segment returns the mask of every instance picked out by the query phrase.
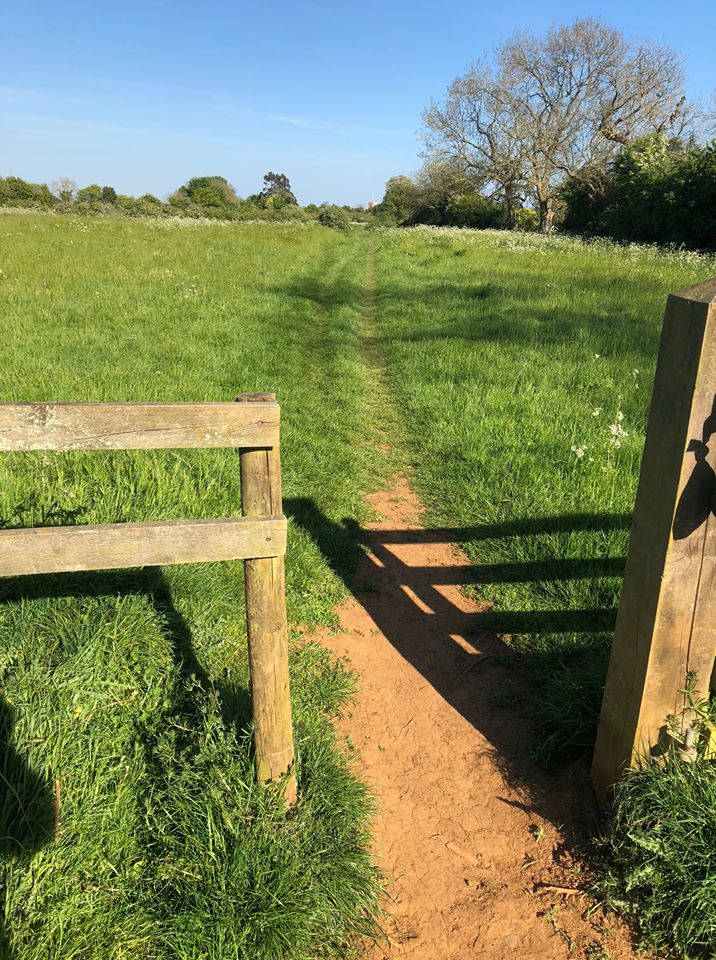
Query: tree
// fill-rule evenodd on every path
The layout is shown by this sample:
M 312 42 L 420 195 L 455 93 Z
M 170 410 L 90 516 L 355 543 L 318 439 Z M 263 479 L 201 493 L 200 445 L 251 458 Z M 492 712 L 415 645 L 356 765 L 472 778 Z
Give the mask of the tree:
M 426 127 L 424 137 L 428 158 L 432 165 L 461 169 L 475 184 L 492 198 L 504 201 L 510 227 L 514 222 L 514 213 L 525 191 L 525 181 L 519 143 L 513 133 L 513 121 L 506 98 L 500 89 L 493 72 L 486 63 L 476 63 L 464 76 L 455 80 L 448 90 L 448 96 L 442 105 L 432 104 L 422 116 Z
M 461 165 L 454 162 L 435 159 L 424 164 L 415 179 L 418 195 L 417 204 L 411 218 L 411 222 L 439 225 L 452 223 L 451 215 L 447 212 L 456 198 L 465 196 L 475 192 L 478 186 Z
M 644 242 L 682 244 L 697 248 L 712 248 L 716 246 L 716 143 L 704 147 L 658 134 L 650 134 L 625 147 L 606 169 L 597 174 L 590 170 L 580 171 L 567 180 L 561 191 L 566 205 L 565 227 L 575 232 L 611 236 L 618 239 Z
M 278 174 L 270 171 L 263 177 L 263 189 L 259 195 L 264 206 L 268 205 L 279 209 L 284 206 L 289 205 L 298 205 L 297 200 L 291 189 L 290 183 L 288 177 L 284 174 Z
M 505 214 L 503 205 L 477 193 L 473 192 L 456 196 L 451 199 L 446 211 L 446 218 L 451 225 L 481 229 L 503 227 Z
M 102 199 L 102 188 L 97 184 L 91 184 L 78 190 L 76 194 L 76 199 L 78 203 L 89 203 L 91 204 L 100 202 Z
M 0 178 L 0 206 L 35 207 L 51 207 L 55 203 L 55 199 L 45 184 L 30 183 L 18 177 L 10 176 L 5 178 Z
M 193 204 L 214 215 L 221 214 L 239 205 L 239 199 L 234 189 L 225 178 L 218 176 L 196 177 L 192 178 L 169 197 L 170 204 L 176 208 L 180 209 Z
M 386 216 L 391 223 L 402 224 L 409 222 L 419 203 L 419 192 L 416 184 L 409 176 L 399 175 L 390 178 L 386 183 L 384 197 L 378 207 L 378 212 Z
M 65 177 L 61 177 L 50 183 L 50 190 L 62 203 L 69 204 L 72 202 L 77 188 L 74 181 Z
M 662 45 L 627 41 L 621 32 L 593 19 L 581 19 L 568 26 L 553 28 L 542 38 L 523 32 L 513 36 L 488 59 L 478 62 L 452 83 L 442 104 L 432 103 L 423 116 L 428 157 L 461 164 L 489 195 L 503 199 L 512 223 L 522 197 L 529 198 L 539 210 L 540 229 L 545 232 L 552 230 L 557 191 L 564 180 L 582 167 L 603 168 L 627 142 L 656 131 L 672 137 L 684 134 L 694 119 L 685 100 L 683 71 L 675 53 Z

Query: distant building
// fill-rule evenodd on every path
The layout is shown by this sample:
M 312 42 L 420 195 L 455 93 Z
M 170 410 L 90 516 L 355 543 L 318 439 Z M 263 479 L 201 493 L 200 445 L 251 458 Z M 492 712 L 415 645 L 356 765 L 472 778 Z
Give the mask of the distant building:
M 367 207 L 369 209 L 371 209 L 377 206 L 378 204 L 374 199 L 370 199 L 368 202 Z

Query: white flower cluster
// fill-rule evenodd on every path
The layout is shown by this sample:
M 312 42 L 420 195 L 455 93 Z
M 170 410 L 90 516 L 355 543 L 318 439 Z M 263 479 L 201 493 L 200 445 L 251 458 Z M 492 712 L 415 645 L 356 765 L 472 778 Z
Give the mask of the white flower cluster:
M 607 445 L 608 452 L 607 465 L 604 469 L 608 470 L 611 462 L 611 450 L 620 448 L 624 439 L 628 438 L 629 434 L 623 427 L 624 413 L 619 409 L 617 409 L 613 423 L 609 424 L 606 428 L 609 434 Z M 588 448 L 587 444 L 576 444 L 571 446 L 571 451 L 578 460 L 584 460 Z M 603 407 L 598 406 L 593 408 L 591 412 L 592 417 L 596 419 L 602 415 L 603 411 Z M 594 463 L 594 457 L 589 456 L 587 459 L 589 463 Z
M 709 253 L 701 253 L 674 246 L 662 246 L 632 243 L 626 244 L 603 238 L 583 238 L 554 234 L 545 235 L 540 233 L 490 229 L 479 229 L 464 227 L 442 227 L 427 225 L 417 225 L 411 228 L 397 227 L 378 227 L 376 231 L 393 244 L 403 246 L 411 243 L 410 236 L 431 243 L 440 238 L 459 238 L 462 244 L 529 252 L 536 254 L 557 251 L 567 254 L 588 253 L 604 253 L 612 257 L 616 255 L 623 261 L 630 264 L 649 260 L 658 265 L 669 267 L 675 264 L 712 270 L 716 264 L 716 255 Z
M 622 440 L 629 436 L 628 432 L 623 429 L 621 423 L 624 419 L 624 415 L 621 411 L 617 411 L 615 418 L 615 422 L 609 425 L 608 429 L 611 435 L 609 442 L 610 446 L 617 448 L 621 447 L 622 443 Z

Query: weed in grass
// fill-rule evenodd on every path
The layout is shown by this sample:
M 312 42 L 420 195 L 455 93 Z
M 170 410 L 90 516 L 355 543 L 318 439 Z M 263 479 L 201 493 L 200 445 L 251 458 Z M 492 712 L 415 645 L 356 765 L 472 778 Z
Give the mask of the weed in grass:
M 595 942 L 588 947 L 585 956 L 585 960 L 613 960 L 612 955 L 606 947 L 599 943 Z
M 609 906 L 633 917 L 648 947 L 673 950 L 685 960 L 712 960 L 716 941 L 716 839 L 714 834 L 716 819 L 716 765 L 702 758 L 687 764 L 673 754 L 666 762 L 650 761 L 641 769 L 627 773 L 617 790 L 613 815 L 601 840 L 600 850 L 604 856 L 603 869 L 594 889 L 600 900 Z
M 544 838 L 544 829 L 542 825 L 534 824 L 529 826 L 529 831 L 536 843 L 540 843 Z
M 613 815 L 599 843 L 605 869 L 593 888 L 605 903 L 633 916 L 648 947 L 675 949 L 686 960 L 712 960 L 716 943 L 716 765 L 707 759 L 708 738 L 716 713 L 715 703 L 693 698 L 694 676 L 688 676 L 686 686 L 687 704 L 681 718 L 673 718 L 674 736 L 663 757 L 646 760 L 639 770 L 629 771 L 617 787 Z M 692 724 L 687 729 L 695 749 L 686 751 L 681 731 L 685 723 Z

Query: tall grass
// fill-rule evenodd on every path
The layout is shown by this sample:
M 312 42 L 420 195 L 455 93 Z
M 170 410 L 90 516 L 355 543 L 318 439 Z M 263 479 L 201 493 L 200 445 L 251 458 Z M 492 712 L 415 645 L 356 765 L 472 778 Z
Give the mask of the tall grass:
M 536 754 L 545 762 L 591 750 L 625 555 L 665 295 L 715 272 L 714 260 L 690 254 L 502 233 L 434 229 L 341 234 L 316 227 L 111 221 L 10 214 L 0 218 L 0 296 L 2 400 L 226 400 L 241 390 L 273 390 L 282 402 L 285 496 L 295 504 L 308 503 L 338 530 L 343 518 L 364 519 L 364 494 L 383 480 L 390 460 L 376 452 L 376 434 L 393 436 L 429 508 L 428 523 L 452 527 L 474 564 L 471 591 L 494 607 L 474 625 L 499 632 L 535 677 Z M 369 800 L 333 741 L 328 719 L 350 695 L 353 678 L 315 645 L 292 644 L 292 670 L 302 802 L 287 818 L 275 793 L 256 790 L 253 778 L 240 564 L 210 565 L 0 582 L 0 750 L 3 956 L 21 958 L 306 958 L 341 955 L 354 934 L 371 930 L 379 891 L 368 853 Z M 607 845 L 611 866 L 603 875 L 605 899 L 642 917 L 648 940 L 702 960 L 713 930 L 714 766 L 705 763 L 643 772 L 627 778 Z M 0 457 L 0 524 L 7 526 L 223 515 L 237 512 L 240 494 L 236 456 L 225 451 L 8 456 Z M 293 624 L 329 623 L 344 588 L 304 528 L 290 524 L 287 563 L 288 614 Z M 385 424 L 372 398 L 369 366 L 382 356 L 403 424 Z M 376 294 L 371 300 L 372 340 L 367 358 L 359 336 L 366 256 L 374 247 Z M 660 849 L 652 858 L 643 840 L 658 834 Z M 332 557 L 345 578 L 352 555 Z
M 288 818 L 276 793 L 257 790 L 253 778 L 241 564 L 231 563 L 7 581 L 0 583 L 0 688 L 2 692 L 0 771 L 0 853 L 2 857 L 2 956 L 33 960 L 107 958 L 298 958 L 338 954 L 356 933 L 370 931 L 378 893 L 367 837 L 370 802 L 337 747 L 328 721 L 350 694 L 352 678 L 314 645 L 293 644 L 292 669 L 301 801 Z M 3 400 L 228 400 L 240 391 L 275 390 L 282 405 L 285 496 L 309 496 L 334 518 L 362 515 L 364 494 L 381 468 L 370 442 L 368 387 L 355 330 L 356 305 L 340 292 L 360 283 L 364 252 L 334 232 L 293 227 L 194 225 L 175 230 L 164 224 L 15 215 L 2 217 L 0 384 Z M 232 451 L 162 451 L 151 453 L 4 455 L 0 460 L 0 524 L 4 526 L 118 521 L 237 514 L 240 500 L 237 456 Z M 292 624 L 330 623 L 343 588 L 306 534 L 291 527 L 287 560 L 288 613 Z M 302 277 L 313 276 L 309 295 L 302 295 Z
M 599 845 L 604 859 L 595 892 L 608 905 L 631 917 L 640 930 L 646 946 L 667 951 L 686 960 L 713 960 L 716 949 L 716 775 L 713 762 L 701 759 L 691 765 L 673 757 L 667 764 L 651 764 L 627 774 L 617 790 L 614 812 Z

